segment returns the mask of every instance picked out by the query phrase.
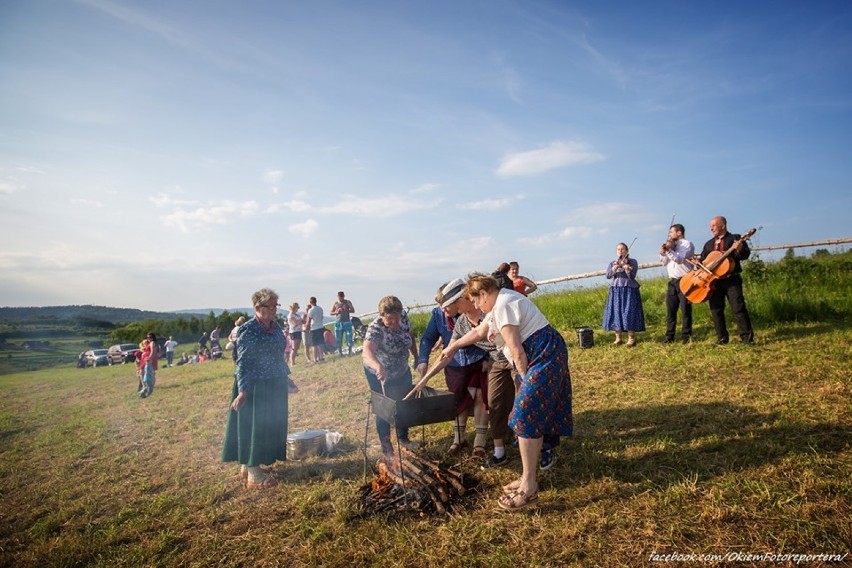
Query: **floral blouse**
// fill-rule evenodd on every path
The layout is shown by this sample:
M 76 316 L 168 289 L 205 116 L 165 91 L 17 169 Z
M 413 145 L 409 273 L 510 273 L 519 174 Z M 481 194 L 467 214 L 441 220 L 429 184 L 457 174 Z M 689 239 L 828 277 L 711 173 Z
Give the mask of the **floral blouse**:
M 365 341 L 375 344 L 375 357 L 386 370 L 389 381 L 402 377 L 408 370 L 408 359 L 412 343 L 411 324 L 406 314 L 402 314 L 399 330 L 393 330 L 385 325 L 380 317 L 376 317 L 367 328 Z

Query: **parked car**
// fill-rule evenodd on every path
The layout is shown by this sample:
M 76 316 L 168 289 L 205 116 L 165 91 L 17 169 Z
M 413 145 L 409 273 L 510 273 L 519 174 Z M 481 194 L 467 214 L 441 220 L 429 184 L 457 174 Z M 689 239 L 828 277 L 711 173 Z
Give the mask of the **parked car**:
M 108 350 L 107 361 L 109 365 L 120 363 L 135 362 L 136 358 L 136 353 L 139 349 L 138 345 L 130 343 L 112 345 Z
M 107 349 L 96 349 L 85 352 L 85 356 L 86 360 L 86 365 L 94 367 L 107 365 L 108 363 L 107 357 L 108 351 Z

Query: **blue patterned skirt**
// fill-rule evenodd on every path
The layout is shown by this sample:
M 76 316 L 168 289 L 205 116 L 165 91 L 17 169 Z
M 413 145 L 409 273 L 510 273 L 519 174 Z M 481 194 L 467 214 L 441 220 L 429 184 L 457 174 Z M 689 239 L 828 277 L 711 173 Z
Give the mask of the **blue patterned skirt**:
M 610 287 L 605 306 L 602 323 L 602 329 L 612 331 L 645 331 L 644 314 L 640 292 L 640 288 L 622 287 Z
M 573 432 L 572 397 L 572 389 L 567 348 L 563 338 L 552 326 L 547 326 L 535 332 L 522 344 L 528 359 L 528 371 L 522 378 L 509 419 L 509 425 L 520 438 L 539 438 L 545 435 L 571 436 Z

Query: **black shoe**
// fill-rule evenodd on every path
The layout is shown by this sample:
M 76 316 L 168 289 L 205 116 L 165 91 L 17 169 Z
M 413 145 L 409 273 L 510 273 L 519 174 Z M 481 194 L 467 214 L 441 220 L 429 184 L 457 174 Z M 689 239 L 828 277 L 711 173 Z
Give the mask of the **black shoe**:
M 715 343 L 715 345 L 725 345 L 729 343 L 729 339 L 727 338 L 721 338 L 723 339 L 718 339 Z
M 540 456 L 540 470 L 546 470 L 550 469 L 553 465 L 555 461 L 555 454 L 554 449 L 549 449 L 545 450 L 542 450 Z
M 500 467 L 504 465 L 508 462 L 508 457 L 505 453 L 503 457 L 498 458 L 493 455 L 482 465 L 481 464 L 481 469 L 484 470 Z
M 681 340 L 682 344 L 684 344 L 685 345 L 690 343 L 691 339 L 691 337 L 689 336 L 683 336 Z
M 671 344 L 675 342 L 674 338 L 672 337 L 666 337 L 663 343 L 667 344 Z
M 743 339 L 742 342 L 745 345 L 754 345 L 754 340 L 750 338 L 746 339 Z

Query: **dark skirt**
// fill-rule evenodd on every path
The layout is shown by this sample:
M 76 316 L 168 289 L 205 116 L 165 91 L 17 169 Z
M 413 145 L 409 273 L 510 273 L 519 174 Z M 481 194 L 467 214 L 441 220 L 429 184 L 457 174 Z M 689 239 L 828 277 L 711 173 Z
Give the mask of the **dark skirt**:
M 249 466 L 269 465 L 278 460 L 285 461 L 288 426 L 288 386 L 286 378 L 257 381 L 247 390 L 247 398 L 238 413 L 229 406 L 221 461 L 226 462 L 236 462 Z M 231 403 L 238 394 L 237 382 L 235 378 L 230 399 Z
M 612 331 L 645 331 L 644 315 L 641 296 L 639 288 L 623 287 L 610 287 L 605 306 L 602 323 L 602 329 Z
M 481 388 L 487 384 L 487 374 L 483 373 L 482 368 L 482 360 L 472 364 L 463 366 L 449 366 L 444 369 L 445 378 L 448 390 L 455 395 L 455 409 L 456 415 L 460 414 L 473 406 L 474 400 L 471 396 L 468 388 Z
M 557 436 L 571 436 L 573 432 L 572 397 L 572 389 L 567 348 L 563 338 L 551 325 L 537 331 L 522 344 L 528 359 L 528 371 L 522 378 L 509 419 L 509 425 L 520 438 L 539 438 L 546 435 Z

